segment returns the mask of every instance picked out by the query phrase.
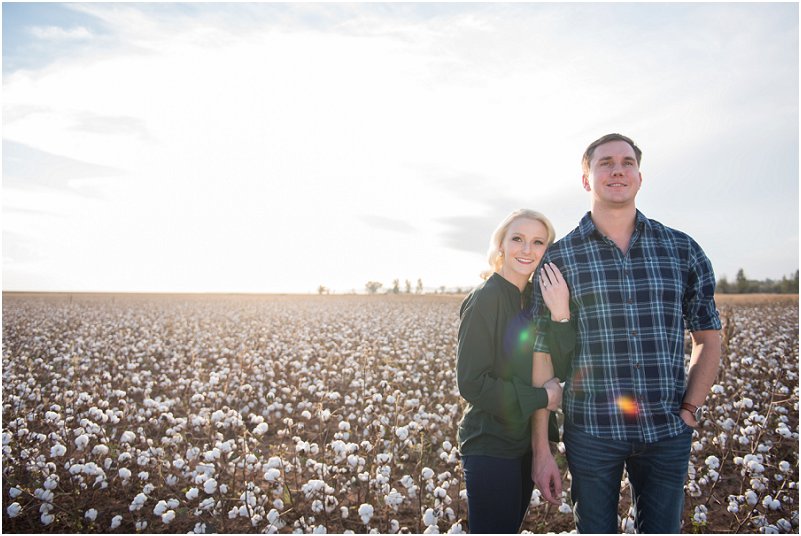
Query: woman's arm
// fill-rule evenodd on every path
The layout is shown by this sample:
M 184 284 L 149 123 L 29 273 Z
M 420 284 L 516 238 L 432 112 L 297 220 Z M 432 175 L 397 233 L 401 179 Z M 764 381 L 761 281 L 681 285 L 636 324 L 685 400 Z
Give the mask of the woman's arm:
M 539 276 L 539 287 L 544 301 L 550 312 L 550 321 L 547 332 L 547 340 L 550 351 L 551 362 L 554 374 L 564 381 L 571 372 L 574 354 L 576 337 L 575 329 L 571 320 L 569 289 L 561 273 L 556 265 L 552 263 L 547 263 L 542 266 Z
M 523 419 L 528 418 L 537 409 L 548 407 L 556 407 L 561 401 L 561 390 L 550 385 L 546 388 L 535 387 L 520 378 L 514 378 L 510 381 L 497 377 L 494 372 L 496 346 L 495 319 L 490 307 L 482 306 L 474 295 L 470 301 L 463 306 L 457 348 L 457 382 L 460 394 L 470 403 L 491 414 L 501 418 Z
M 561 504 L 562 483 L 561 474 L 552 454 L 548 437 L 548 422 L 550 414 L 549 410 L 545 409 L 536 411 L 532 417 L 532 479 L 545 499 L 555 505 Z M 535 352 L 533 356 L 532 382 L 535 386 L 552 384 L 559 385 L 553 375 L 550 354 Z

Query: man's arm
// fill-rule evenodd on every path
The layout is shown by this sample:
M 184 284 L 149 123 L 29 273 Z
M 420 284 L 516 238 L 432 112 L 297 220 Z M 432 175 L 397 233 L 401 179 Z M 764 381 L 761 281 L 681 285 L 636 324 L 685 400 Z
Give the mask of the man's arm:
M 696 406 L 702 406 L 717 376 L 719 368 L 721 355 L 721 339 L 719 330 L 704 330 L 691 333 L 692 343 L 692 352 L 689 365 L 687 386 L 683 401 Z M 681 418 L 691 427 L 697 426 L 694 415 L 687 411 L 680 411 Z
M 562 482 L 559 469 L 550 450 L 550 444 L 548 438 L 548 422 L 550 414 L 549 410 L 543 409 L 535 411 L 532 417 L 532 479 L 541 493 L 544 499 L 556 505 L 561 504 Z M 550 381 L 554 381 L 551 359 L 549 354 L 535 351 L 533 355 L 532 378 L 532 386 L 541 386 Z

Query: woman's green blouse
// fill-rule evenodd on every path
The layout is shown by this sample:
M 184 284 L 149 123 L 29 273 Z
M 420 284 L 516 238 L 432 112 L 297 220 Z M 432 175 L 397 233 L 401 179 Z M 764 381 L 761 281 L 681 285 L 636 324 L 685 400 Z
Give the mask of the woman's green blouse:
M 463 418 L 460 422 L 457 437 L 462 455 L 484 455 L 506 458 L 518 458 L 531 450 L 531 416 L 534 411 L 547 407 L 547 394 L 545 389 L 531 386 L 534 328 L 528 308 L 523 308 L 523 293 L 513 284 L 496 273 L 468 295 L 461 306 L 457 353 L 457 378 L 460 394 L 467 402 Z M 551 322 L 548 337 L 555 374 L 563 380 L 568 375 L 575 345 L 575 332 L 571 323 Z M 555 421 L 552 413 L 552 422 L 548 432 L 552 440 L 558 440 L 554 435 Z

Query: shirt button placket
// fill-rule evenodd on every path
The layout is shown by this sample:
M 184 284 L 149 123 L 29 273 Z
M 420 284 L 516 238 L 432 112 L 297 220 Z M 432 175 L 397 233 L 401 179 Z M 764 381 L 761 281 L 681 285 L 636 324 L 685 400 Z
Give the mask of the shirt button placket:
M 631 258 L 628 253 L 624 259 L 624 296 L 627 296 L 625 311 L 629 328 L 630 340 L 630 355 L 633 371 L 633 383 L 635 399 L 639 400 L 643 400 L 643 379 L 641 367 L 641 358 L 639 346 L 637 339 L 638 331 L 637 329 L 638 325 L 636 309 L 633 305 L 633 298 L 635 291 L 635 286 L 631 266 Z

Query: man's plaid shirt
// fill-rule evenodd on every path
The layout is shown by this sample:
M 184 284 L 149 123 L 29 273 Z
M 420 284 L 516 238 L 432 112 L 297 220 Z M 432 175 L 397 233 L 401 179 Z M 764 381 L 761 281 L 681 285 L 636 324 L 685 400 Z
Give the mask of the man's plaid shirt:
M 628 253 L 623 254 L 616 245 L 597 230 L 588 212 L 573 231 L 550 247 L 542 262 L 553 262 L 559 267 L 569 287 L 571 296 L 571 321 L 576 326 L 577 341 L 572 374 L 567 381 L 562 407 L 568 420 L 585 432 L 598 437 L 619 440 L 652 442 L 675 436 L 688 429 L 678 414 L 686 385 L 684 342 L 685 328 L 691 331 L 720 329 L 721 325 L 714 300 L 715 280 L 711 264 L 699 245 L 686 234 L 669 228 L 637 211 L 635 228 Z M 545 336 L 549 315 L 535 284 L 531 311 L 538 326 L 533 350 L 548 353 Z

